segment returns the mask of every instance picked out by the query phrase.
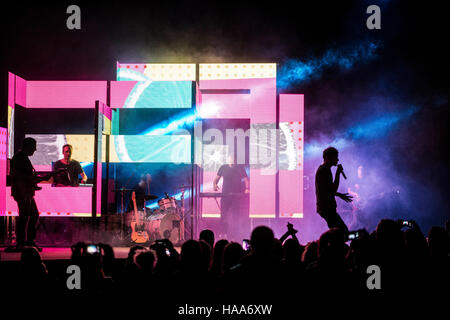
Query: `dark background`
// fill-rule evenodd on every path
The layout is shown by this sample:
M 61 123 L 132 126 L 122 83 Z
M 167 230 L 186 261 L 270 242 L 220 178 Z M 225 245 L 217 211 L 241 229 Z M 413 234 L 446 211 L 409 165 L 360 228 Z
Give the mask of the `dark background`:
M 365 121 L 369 116 L 400 112 L 414 106 L 415 113 L 403 121 L 399 121 L 382 135 L 375 138 L 359 140 L 355 139 L 351 151 L 354 158 L 380 169 L 380 177 L 384 179 L 392 174 L 405 189 L 406 214 L 422 223 L 425 230 L 433 224 L 442 225 L 448 217 L 450 207 L 448 199 L 449 189 L 448 123 L 449 115 L 448 70 L 448 13 L 436 3 L 404 1 L 278 1 L 274 2 L 226 1 L 189 1 L 178 3 L 171 1 L 64 1 L 52 2 L 38 1 L 28 2 L 16 1 L 11 4 L 2 6 L 0 23 L 2 40 L 0 80 L 0 125 L 6 126 L 7 76 L 8 70 L 28 80 L 114 80 L 116 75 L 116 61 L 125 62 L 171 63 L 180 62 L 277 62 L 280 70 L 288 60 L 310 61 L 323 56 L 328 50 L 354 46 L 369 41 L 380 43 L 376 58 L 344 70 L 331 66 L 323 69 L 320 75 L 311 79 L 294 81 L 279 91 L 305 94 L 305 146 L 315 141 L 333 141 L 349 128 Z M 66 25 L 66 7 L 75 3 L 81 7 L 81 30 L 67 30 Z M 366 26 L 366 8 L 373 3 L 381 7 L 381 30 L 368 30 Z M 305 156 L 305 174 L 312 176 L 318 163 L 317 159 L 309 161 Z M 348 152 L 341 150 L 341 159 L 350 163 Z

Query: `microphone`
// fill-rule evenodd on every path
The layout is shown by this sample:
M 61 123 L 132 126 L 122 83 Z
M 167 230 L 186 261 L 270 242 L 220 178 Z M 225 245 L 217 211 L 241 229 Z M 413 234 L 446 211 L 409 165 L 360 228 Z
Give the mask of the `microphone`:
M 339 164 L 339 166 L 342 170 L 341 172 L 344 178 L 344 179 L 348 179 L 347 178 L 343 170 L 343 169 L 342 165 Z

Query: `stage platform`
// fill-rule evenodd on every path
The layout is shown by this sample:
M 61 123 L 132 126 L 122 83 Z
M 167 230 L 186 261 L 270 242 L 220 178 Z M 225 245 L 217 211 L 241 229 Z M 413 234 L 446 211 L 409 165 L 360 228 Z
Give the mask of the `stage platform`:
M 40 255 L 43 261 L 65 260 L 69 260 L 71 256 L 71 247 L 43 247 Z M 21 252 L 5 252 L 5 247 L 0 249 L 0 262 L 11 261 L 20 261 L 21 256 Z M 116 259 L 126 259 L 131 246 L 129 247 L 113 247 L 114 253 Z M 175 248 L 179 253 L 181 248 L 175 245 Z

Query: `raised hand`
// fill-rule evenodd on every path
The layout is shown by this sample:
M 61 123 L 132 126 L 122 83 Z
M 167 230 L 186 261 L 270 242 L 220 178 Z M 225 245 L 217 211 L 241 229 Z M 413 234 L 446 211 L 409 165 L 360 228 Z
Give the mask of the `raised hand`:
M 288 222 L 287 226 L 289 234 L 293 235 L 297 233 L 298 231 L 295 229 L 294 229 L 292 224 Z
M 336 195 L 341 198 L 343 200 L 348 203 L 348 202 L 352 202 L 353 201 L 353 197 L 347 193 L 343 194 L 340 193 Z

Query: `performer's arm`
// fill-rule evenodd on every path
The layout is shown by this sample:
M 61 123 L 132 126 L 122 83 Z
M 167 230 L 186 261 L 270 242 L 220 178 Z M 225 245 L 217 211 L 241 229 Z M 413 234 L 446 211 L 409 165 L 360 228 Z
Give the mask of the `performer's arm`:
M 339 187 L 340 179 L 340 175 L 342 171 L 342 167 L 338 166 L 336 171 L 335 178 L 333 184 L 333 193 L 338 196 L 339 196 L 339 193 L 337 191 Z
M 88 178 L 87 177 L 87 176 L 83 170 L 80 174 L 81 174 L 82 180 L 81 178 L 81 183 L 86 183 Z
M 337 196 L 346 202 L 351 202 L 352 200 L 352 196 L 347 193 L 344 194 L 337 192 L 339 185 L 340 179 L 340 175 L 343 171 L 342 166 L 340 165 L 338 165 L 336 172 L 335 179 L 333 184 L 334 192 L 335 196 Z
M 87 177 L 87 176 L 84 171 L 80 163 L 78 163 L 78 161 L 76 166 L 78 167 L 77 170 L 77 174 L 78 174 L 82 175 L 81 176 L 81 183 L 86 183 L 88 178 Z M 77 175 L 77 179 L 78 179 L 78 175 Z
M 249 181 L 248 177 L 246 177 L 244 178 L 245 188 L 245 193 L 249 193 Z
M 213 181 L 213 185 L 214 191 L 218 191 L 219 189 L 218 185 L 217 185 L 221 177 L 222 176 L 217 175 L 214 179 Z
M 284 235 L 280 238 L 280 242 L 283 244 L 284 241 L 291 235 L 292 238 L 298 241 L 298 238 L 296 236 L 297 230 L 294 229 L 292 224 L 290 223 L 288 223 L 287 228 L 288 229 Z

